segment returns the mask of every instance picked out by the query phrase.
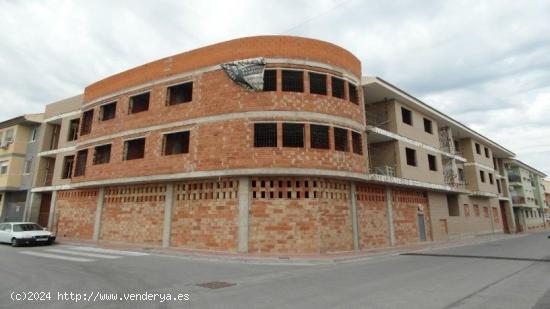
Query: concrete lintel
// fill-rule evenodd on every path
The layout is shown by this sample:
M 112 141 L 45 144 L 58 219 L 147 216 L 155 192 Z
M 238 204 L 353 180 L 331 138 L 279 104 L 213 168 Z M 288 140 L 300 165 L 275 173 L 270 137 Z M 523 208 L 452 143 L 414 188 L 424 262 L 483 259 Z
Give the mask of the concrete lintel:
M 360 250 L 359 241 L 359 230 L 357 218 L 357 202 L 356 187 L 356 183 L 352 180 L 350 183 L 350 202 L 351 212 L 352 222 L 353 240 L 354 250 Z
M 174 198 L 174 183 L 169 183 L 166 187 L 165 197 L 164 218 L 163 226 L 162 247 L 167 249 L 170 245 L 171 239 L 171 230 L 172 214 L 172 210 Z
M 426 150 L 437 153 L 456 160 L 462 162 L 467 162 L 467 159 L 458 155 L 447 152 L 440 149 L 409 138 L 395 133 L 381 128 L 370 125 L 366 125 L 367 131 L 386 136 L 391 138 L 395 140 L 402 141 L 420 148 Z
M 49 214 L 48 221 L 48 230 L 52 231 L 53 230 L 53 226 L 55 215 L 57 200 L 57 191 L 52 191 L 51 198 Z
M 116 133 L 104 136 L 83 141 L 77 147 L 83 147 L 116 138 L 135 135 L 152 131 L 162 130 L 177 127 L 197 125 L 215 122 L 229 121 L 239 119 L 250 119 L 281 118 L 287 120 L 296 120 L 309 122 L 314 121 L 325 123 L 340 125 L 344 127 L 359 131 L 363 131 L 365 127 L 361 123 L 344 117 L 315 112 L 297 111 L 250 111 L 246 112 L 240 112 L 215 115 L 201 117 L 163 124 L 155 125 Z
M 250 196 L 250 181 L 248 177 L 243 177 L 239 179 L 238 197 L 239 199 L 238 226 L 238 251 L 242 253 L 248 253 L 248 249 L 249 233 L 248 229 L 249 227 L 249 218 Z
M 474 166 L 480 168 L 481 168 L 490 172 L 494 173 L 495 175 L 498 174 L 498 171 L 497 171 L 492 167 L 482 164 L 478 162 L 467 162 L 462 165 L 467 166 Z
M 105 189 L 104 187 L 101 187 L 98 192 L 95 217 L 94 227 L 93 234 L 93 241 L 99 241 L 101 225 L 101 221 L 102 211 L 104 203 Z
M 395 232 L 393 220 L 393 207 L 392 192 L 390 187 L 385 187 L 385 197 L 387 212 L 387 216 L 389 231 L 389 236 L 388 234 L 390 246 L 395 246 Z
M 36 187 L 31 189 L 31 192 L 43 192 L 52 191 L 69 190 L 74 188 L 73 185 L 69 184 L 65 184 L 63 185 L 59 185 L 43 187 Z
M 76 116 L 81 114 L 81 111 L 79 110 L 74 110 L 76 111 L 67 112 L 59 114 L 43 120 L 44 123 L 52 122 L 58 120 L 65 118 Z
M 434 191 L 451 192 L 468 194 L 471 191 L 456 190 L 449 186 L 434 184 L 413 180 L 381 175 L 355 172 L 318 169 L 292 168 L 245 168 L 243 169 L 232 169 L 205 171 L 199 171 L 182 173 L 157 175 L 122 178 L 74 183 L 57 189 L 64 190 L 79 188 L 95 187 L 111 185 L 121 185 L 158 182 L 171 181 L 180 181 L 211 178 L 216 177 L 241 177 L 259 175 L 281 176 L 279 175 L 290 176 L 332 177 L 349 180 L 378 183 L 383 184 L 390 184 L 398 186 L 429 189 Z M 33 190 L 33 192 L 38 192 L 38 190 Z
M 68 146 L 70 147 L 60 148 L 56 149 L 47 151 L 39 152 L 37 155 L 37 157 L 54 156 L 57 154 L 62 153 L 74 151 L 76 150 L 76 146 Z

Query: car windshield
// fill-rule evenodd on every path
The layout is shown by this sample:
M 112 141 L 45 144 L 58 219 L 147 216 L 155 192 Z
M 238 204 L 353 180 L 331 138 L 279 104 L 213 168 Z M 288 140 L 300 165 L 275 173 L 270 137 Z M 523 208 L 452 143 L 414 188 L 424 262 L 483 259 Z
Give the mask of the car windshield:
M 17 224 L 13 225 L 13 230 L 14 232 L 31 231 L 43 230 L 43 228 L 37 224 Z

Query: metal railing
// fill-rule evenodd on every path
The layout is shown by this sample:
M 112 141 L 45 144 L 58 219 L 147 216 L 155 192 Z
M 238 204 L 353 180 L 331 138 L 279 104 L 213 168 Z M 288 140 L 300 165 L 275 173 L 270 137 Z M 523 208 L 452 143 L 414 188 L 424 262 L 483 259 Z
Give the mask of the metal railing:
M 525 197 L 516 196 L 512 196 L 512 202 L 515 204 L 525 204 Z
M 388 176 L 395 177 L 395 168 L 392 166 L 379 166 L 377 167 L 371 168 L 371 172 L 372 174 L 383 175 Z
M 509 176 L 508 174 L 508 178 L 509 182 L 521 182 L 521 177 L 517 175 L 510 174 Z

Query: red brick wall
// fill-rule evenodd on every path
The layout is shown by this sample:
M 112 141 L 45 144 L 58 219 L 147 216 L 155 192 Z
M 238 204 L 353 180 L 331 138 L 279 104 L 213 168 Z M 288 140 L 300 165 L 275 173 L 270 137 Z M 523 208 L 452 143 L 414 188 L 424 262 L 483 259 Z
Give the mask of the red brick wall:
M 250 206 L 249 231 L 249 252 L 254 253 L 314 253 L 320 251 L 319 234 L 320 233 L 317 215 L 318 202 L 312 200 L 298 200 L 276 199 L 272 200 L 262 199 L 254 200 Z
M 151 126 L 201 117 L 251 111 L 289 111 L 316 112 L 348 118 L 363 123 L 362 105 L 352 103 L 346 99 L 335 98 L 329 95 L 309 94 L 309 87 L 304 87 L 304 93 L 288 92 L 277 91 L 271 92 L 253 92 L 246 90 L 231 80 L 224 71 L 218 70 L 197 75 L 191 78 L 157 84 L 149 88 L 141 89 L 128 94 L 124 94 L 96 104 L 94 108 L 94 120 L 91 133 L 80 137 L 80 142 L 96 137 L 146 126 Z M 193 81 L 193 101 L 171 106 L 166 105 L 167 86 L 186 81 Z M 151 91 L 148 111 L 135 114 L 128 114 L 129 102 L 130 97 L 144 91 Z M 98 117 L 100 109 L 99 105 L 117 100 L 117 110 L 115 119 L 100 122 Z M 308 85 L 308 74 L 304 74 L 304 82 Z M 359 86 L 358 91 L 362 91 Z
M 154 245 L 160 245 L 162 241 L 166 185 L 162 184 L 155 184 L 153 185 L 143 185 L 108 187 L 105 190 L 105 198 L 102 212 L 100 240 L 149 244 Z
M 202 181 L 179 183 L 175 185 L 174 204 L 172 210 L 171 246 L 198 249 L 228 251 L 236 251 L 238 246 L 238 181 L 233 179 L 225 179 L 217 181 Z
M 85 240 L 91 240 L 93 237 L 93 233 L 97 203 L 97 199 L 98 193 L 97 189 L 81 189 L 77 190 L 59 191 L 57 195 L 57 200 L 53 228 L 59 237 L 75 238 Z
M 417 219 L 417 215 L 419 211 L 419 205 L 424 214 L 425 227 L 426 233 L 426 238 L 429 242 L 431 239 L 431 231 L 430 216 L 427 199 L 422 192 L 418 191 L 402 189 L 392 189 L 393 211 L 393 219 L 395 235 L 396 245 L 402 245 L 418 243 L 419 241 L 419 233 Z
M 190 71 L 226 62 L 256 57 L 277 57 L 310 60 L 325 63 L 347 69 L 357 76 L 361 77 L 361 62 L 347 50 L 327 42 L 311 39 L 287 36 L 258 36 L 237 39 L 208 46 L 179 54 L 152 62 L 106 78 L 87 87 L 84 94 L 84 100 L 89 101 L 94 99 L 122 89 L 181 73 Z
M 93 147 L 90 147 L 85 175 L 81 177 L 74 177 L 71 182 L 77 182 L 118 178 L 189 172 L 196 171 L 241 168 L 261 168 L 265 167 L 280 168 L 312 168 L 344 171 L 367 172 L 367 162 L 362 155 L 356 154 L 350 151 L 346 152 L 310 148 L 309 126 L 306 125 L 304 148 L 282 148 L 282 124 L 279 124 L 279 148 L 253 148 L 254 121 L 235 120 L 198 125 L 191 127 L 189 153 L 169 156 L 162 156 L 162 131 L 155 131 L 146 134 L 145 159 L 123 161 L 124 138 L 119 138 L 112 140 L 112 146 L 110 164 L 93 165 Z M 171 127 L 170 132 L 176 130 Z
M 89 148 L 88 164 L 85 176 L 71 178 L 72 183 L 93 180 L 103 180 L 123 177 L 146 176 L 157 174 L 236 168 L 252 168 L 263 167 L 266 163 L 271 167 L 296 167 L 363 172 L 367 172 L 367 163 L 363 156 L 327 150 L 309 149 L 309 132 L 305 137 L 306 145 L 305 149 L 292 149 L 279 147 L 278 149 L 253 149 L 253 121 L 309 121 L 302 117 L 294 116 L 283 119 L 276 119 L 266 116 L 244 119 L 197 124 L 192 124 L 184 128 L 172 128 L 147 132 L 121 138 L 86 144 L 91 139 L 100 138 L 111 134 L 202 117 L 241 112 L 288 111 L 314 112 L 321 114 L 337 116 L 363 124 L 363 104 L 354 104 L 347 99 L 334 98 L 330 94 L 330 81 L 326 84 L 330 95 L 309 94 L 309 74 L 304 74 L 305 93 L 282 92 L 279 69 L 278 91 L 270 92 L 251 92 L 244 89 L 229 79 L 226 73 L 220 70 L 201 73 L 180 80 L 154 84 L 150 88 L 140 89 L 94 104 L 94 118 L 91 133 L 78 138 L 77 149 Z M 162 141 L 162 132 L 172 132 L 179 129 L 191 129 L 190 154 L 167 157 L 161 155 Z M 167 86 L 183 81 L 193 81 L 193 101 L 171 106 L 166 105 Z M 139 78 L 156 79 L 163 77 L 154 74 L 138 77 L 131 75 L 140 73 L 141 68 L 108 78 L 109 83 L 103 81 L 89 87 L 90 93 L 106 91 L 119 82 L 129 85 Z M 122 162 L 124 140 L 143 136 L 147 138 L 145 159 Z M 129 97 L 143 91 L 151 91 L 149 111 L 128 115 Z M 112 142 L 111 163 L 93 166 L 93 146 Z M 107 103 L 117 101 L 116 118 L 106 121 L 99 121 L 100 104 Z M 301 65 L 281 64 L 277 67 L 288 67 L 319 71 L 335 75 L 342 75 L 323 68 L 314 68 Z M 290 40 L 293 44 L 302 40 L 294 38 L 272 38 L 257 38 L 263 42 L 254 48 L 261 50 L 260 46 L 271 44 L 272 40 Z M 345 58 L 333 58 L 337 54 L 328 54 L 325 63 L 332 64 L 342 62 Z M 293 47 L 287 46 L 281 51 L 293 53 Z M 362 101 L 362 88 L 358 87 L 360 102 Z M 331 123 L 326 124 L 344 126 L 345 123 Z M 327 45 L 322 42 L 312 41 L 316 44 Z M 319 53 L 308 51 L 304 55 Z M 310 43 L 300 43 L 301 48 Z M 350 96 L 346 86 L 346 97 Z M 247 155 L 241 156 L 244 151 Z M 318 123 L 323 121 L 313 120 Z
M 351 217 L 349 205 L 349 183 L 322 179 L 288 177 L 290 178 L 258 178 L 251 181 L 252 201 L 250 206 L 249 229 L 249 252 L 258 253 L 322 253 L 336 251 L 347 251 L 353 248 Z
M 357 216 L 359 235 L 360 249 L 366 249 L 382 247 L 389 247 L 389 231 L 387 213 L 387 208 L 385 200 L 385 189 L 381 186 L 362 184 L 357 183 L 356 187 L 357 195 Z

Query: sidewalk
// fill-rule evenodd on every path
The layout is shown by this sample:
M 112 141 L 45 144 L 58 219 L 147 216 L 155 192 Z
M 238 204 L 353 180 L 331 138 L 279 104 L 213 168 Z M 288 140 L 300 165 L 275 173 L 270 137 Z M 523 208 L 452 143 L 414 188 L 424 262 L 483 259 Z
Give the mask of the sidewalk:
M 126 251 L 133 251 L 186 258 L 207 261 L 230 262 L 261 264 L 281 264 L 304 265 L 316 265 L 353 262 L 370 259 L 375 257 L 393 255 L 409 252 L 424 251 L 471 245 L 501 240 L 523 237 L 533 233 L 523 233 L 521 234 L 498 234 L 481 236 L 465 239 L 441 242 L 428 242 L 411 245 L 379 248 L 366 250 L 334 253 L 318 254 L 263 254 L 251 253 L 247 254 L 241 253 L 213 251 L 199 250 L 194 250 L 182 248 L 163 248 L 159 246 L 110 242 L 100 242 L 86 241 L 62 238 L 57 239 L 57 244 L 68 245 L 72 245 L 87 246 Z

